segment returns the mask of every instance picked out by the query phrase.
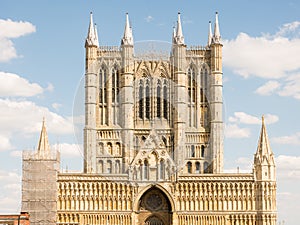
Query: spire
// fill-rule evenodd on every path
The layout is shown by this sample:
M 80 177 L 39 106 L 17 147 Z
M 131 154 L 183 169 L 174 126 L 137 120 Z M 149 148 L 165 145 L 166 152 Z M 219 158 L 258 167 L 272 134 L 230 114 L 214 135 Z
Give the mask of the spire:
M 175 42 L 175 44 L 184 44 L 184 37 L 183 35 L 181 21 L 180 12 L 178 12 L 177 26 L 176 33 L 174 38 Z
M 47 156 L 50 152 L 50 148 L 48 140 L 48 137 L 45 125 L 45 118 L 43 118 L 42 129 L 41 128 L 40 138 L 38 143 L 38 147 L 37 152 L 38 150 L 38 155 L 43 156 Z
M 206 45 L 210 46 L 212 42 L 212 37 L 213 39 L 212 34 L 212 32 L 211 21 L 209 21 L 209 25 L 208 38 L 208 44 Z
M 86 44 L 90 46 L 96 46 L 98 47 L 99 45 L 98 40 L 98 36 L 96 28 L 96 26 L 94 26 L 93 19 L 93 15 L 91 11 L 90 16 L 90 22 L 89 26 L 88 33 L 86 40 Z
M 259 139 L 258 144 L 257 151 L 255 155 L 255 158 L 261 163 L 267 162 L 268 163 L 274 164 L 274 160 L 273 153 L 270 147 L 269 141 L 265 124 L 264 117 L 263 115 L 262 117 L 262 125 Z
M 127 45 L 133 45 L 133 41 L 132 28 L 130 26 L 129 21 L 129 17 L 127 12 L 126 14 L 126 20 L 124 32 L 124 35 L 122 39 L 122 44 Z
M 221 39 L 221 37 L 219 27 L 218 16 L 218 12 L 216 12 L 215 20 L 214 33 L 213 39 L 214 43 L 220 43 Z
M 176 33 L 175 26 L 173 26 L 173 30 L 172 39 L 172 43 L 176 43 L 175 42 Z

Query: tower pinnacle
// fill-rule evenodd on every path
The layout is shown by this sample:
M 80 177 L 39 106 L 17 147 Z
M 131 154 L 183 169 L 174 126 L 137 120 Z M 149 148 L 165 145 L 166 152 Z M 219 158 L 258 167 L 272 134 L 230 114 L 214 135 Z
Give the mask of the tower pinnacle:
M 126 15 L 126 20 L 124 32 L 124 35 L 122 39 L 122 44 L 127 45 L 133 45 L 133 39 L 132 30 L 129 23 L 129 17 L 127 12 Z
M 39 140 L 38 145 L 37 151 L 39 156 L 48 156 L 50 152 L 50 148 L 48 140 L 48 137 L 45 124 L 45 118 L 43 118 L 42 128 L 41 131 Z
M 177 26 L 176 33 L 174 38 L 175 44 L 184 44 L 184 37 L 183 35 L 181 21 L 180 12 L 178 12 Z
M 208 37 L 208 41 L 207 45 L 210 46 L 212 42 L 212 37 L 213 39 L 212 34 L 212 32 L 211 21 L 209 21 L 209 26 Z
M 88 33 L 86 40 L 86 45 L 91 46 L 95 46 L 99 47 L 98 36 L 96 28 L 96 26 L 94 26 L 93 19 L 93 15 L 91 11 L 90 16 L 90 22 L 89 26 Z
M 214 34 L 213 39 L 214 43 L 220 43 L 221 39 L 220 31 L 219 27 L 218 16 L 218 12 L 216 12 L 215 19 Z

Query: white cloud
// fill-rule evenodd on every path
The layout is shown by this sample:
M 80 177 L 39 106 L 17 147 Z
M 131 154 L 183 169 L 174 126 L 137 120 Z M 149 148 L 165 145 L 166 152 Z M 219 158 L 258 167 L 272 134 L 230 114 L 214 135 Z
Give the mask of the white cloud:
M 22 137 L 25 137 L 35 133 L 39 133 L 41 129 L 42 119 L 44 116 L 46 119 L 46 124 L 48 133 L 61 135 L 66 134 L 73 134 L 73 123 L 71 118 L 65 118 L 53 112 L 51 112 L 48 108 L 40 106 L 33 102 L 24 100 L 17 101 L 17 100 L 4 99 L 0 99 L 0 125 L 1 123 L 0 132 L 0 150 L 7 150 L 12 148 L 11 144 L 12 140 L 12 134 L 17 135 L 22 135 Z
M 277 168 L 278 176 L 279 177 L 282 179 L 291 179 L 295 180 L 296 179 L 300 179 L 300 156 L 291 156 L 281 155 L 276 158 L 275 159 Z
M 14 172 L 4 171 L 5 170 L 0 170 L 0 182 L 6 185 L 1 185 L 0 188 L 0 212 L 3 213 L 19 213 L 20 207 L 21 187 L 21 176 L 18 174 Z
M 250 115 L 244 112 L 235 112 L 233 117 L 229 117 L 229 122 L 233 123 L 250 124 L 261 124 L 261 118 Z M 266 114 L 265 116 L 264 114 L 265 122 L 265 123 L 270 124 L 275 123 L 279 120 L 278 116 L 270 114 Z
M 13 43 L 10 39 L 19 37 L 35 32 L 36 30 L 35 26 L 28 22 L 20 21 L 19 22 L 13 21 L 9 19 L 6 20 L 0 19 L 0 31 L 1 29 L 0 36 L 0 62 L 6 62 L 14 58 L 18 57 L 16 50 Z
M 280 86 L 280 83 L 278 81 L 274 81 L 273 80 L 269 81 L 260 87 L 256 89 L 255 93 L 256 93 L 260 95 L 264 95 L 265 96 L 273 94 Z
M 231 68 L 238 74 L 244 77 L 255 76 L 270 79 L 285 77 L 288 72 L 292 72 L 300 69 L 300 66 L 298 58 L 298 54 L 300 50 L 300 39 L 296 38 L 291 40 L 287 38 L 278 36 L 269 38 L 264 36 L 258 37 L 252 37 L 245 33 L 240 33 L 236 38 L 236 39 L 224 41 L 224 66 Z
M 284 81 L 284 85 L 282 89 L 278 91 L 278 94 L 281 96 L 288 96 L 293 97 L 300 100 L 300 73 L 298 73 L 296 74 L 291 75 L 286 79 Z
M 247 128 L 241 128 L 239 127 L 235 124 L 228 124 L 227 126 L 226 124 L 225 131 L 225 137 L 230 138 L 246 138 L 250 137 L 250 130 Z
M 57 103 L 53 103 L 52 106 L 55 110 L 58 110 L 62 105 L 63 104 Z
M 284 136 L 272 138 L 272 142 L 273 140 L 274 142 L 279 144 L 294 145 L 300 145 L 300 132 L 298 132 L 296 133 L 288 136 Z
M 154 18 L 150 15 L 145 18 L 146 22 L 148 22 L 148 23 L 154 20 Z
M 0 133 L 0 152 L 3 151 L 7 150 L 11 150 L 13 147 L 11 143 L 10 142 L 10 138 L 8 136 L 2 135 Z
M 60 151 L 62 158 L 66 158 L 79 157 L 83 158 L 83 147 L 79 145 L 75 144 L 63 143 L 59 144 L 56 144 L 52 146 L 52 148 Z
M 15 74 L 3 72 L 0 71 L 0 97 L 6 97 L 11 96 L 16 97 L 14 96 L 28 97 L 36 95 L 43 93 L 43 88 L 39 85 L 36 83 L 31 83 L 27 80 Z

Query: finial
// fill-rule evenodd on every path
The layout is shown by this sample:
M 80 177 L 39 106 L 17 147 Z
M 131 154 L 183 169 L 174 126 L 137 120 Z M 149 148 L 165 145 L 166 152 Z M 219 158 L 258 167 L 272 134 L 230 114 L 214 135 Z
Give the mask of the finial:
M 93 19 L 93 15 L 91 11 L 90 13 L 90 22 L 89 26 L 88 33 L 86 40 L 86 44 L 90 46 L 97 46 L 97 47 L 99 46 L 97 34 L 96 27 L 94 26 Z
M 219 26 L 218 17 L 218 13 L 217 11 L 215 15 L 215 19 L 214 34 L 213 39 L 214 43 L 220 43 L 221 38 Z
M 133 40 L 132 29 L 129 23 L 129 16 L 127 12 L 126 15 L 126 20 L 125 24 L 124 35 L 122 39 L 122 44 L 129 45 L 133 45 Z
M 181 20 L 181 16 L 180 12 L 178 12 L 177 27 L 176 34 L 174 40 L 175 38 L 175 43 L 178 44 L 184 44 L 184 38 L 182 30 Z
M 212 42 L 212 37 L 213 39 L 212 34 L 211 21 L 209 21 L 209 25 L 208 38 L 208 46 L 210 46 Z

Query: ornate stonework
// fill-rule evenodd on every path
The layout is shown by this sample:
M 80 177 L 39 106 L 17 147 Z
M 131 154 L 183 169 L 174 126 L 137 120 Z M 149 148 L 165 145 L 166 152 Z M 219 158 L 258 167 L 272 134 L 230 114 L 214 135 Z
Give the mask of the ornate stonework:
M 132 31 L 126 14 L 126 25 L 121 47 L 99 46 L 97 32 L 91 19 L 86 45 L 85 105 L 86 119 L 84 131 L 84 173 L 63 173 L 52 169 L 56 176 L 52 176 L 46 181 L 52 185 L 56 185 L 55 196 L 45 198 L 34 194 L 39 186 L 39 178 L 30 183 L 32 177 L 39 177 L 33 172 L 39 163 L 49 163 L 49 149 L 44 146 L 38 149 L 38 163 L 30 162 L 37 158 L 24 156 L 23 161 L 26 168 L 23 172 L 23 204 L 22 209 L 36 215 L 33 224 L 86 225 L 191 225 L 276 225 L 276 179 L 274 157 L 269 145 L 265 126 L 263 122 L 257 151 L 255 155 L 253 172 L 246 174 L 223 174 L 222 69 L 222 47 L 217 16 L 215 26 L 214 34 L 210 33 L 207 46 L 203 47 L 196 46 L 188 48 L 185 44 L 179 15 L 176 29 L 167 56 L 160 44 L 156 52 L 154 43 L 145 46 L 146 50 L 134 52 L 136 45 L 133 41 Z M 41 201 L 47 201 L 48 210 L 53 212 L 47 222 L 38 218 L 38 208 L 42 206 Z M 55 157 L 51 168 L 59 162 Z M 45 136 L 40 140 L 49 140 Z M 31 190 L 27 191 L 29 182 Z M 30 201 L 36 202 L 34 206 Z

